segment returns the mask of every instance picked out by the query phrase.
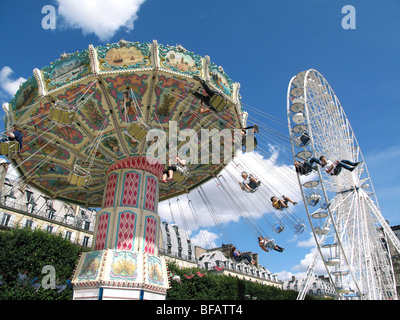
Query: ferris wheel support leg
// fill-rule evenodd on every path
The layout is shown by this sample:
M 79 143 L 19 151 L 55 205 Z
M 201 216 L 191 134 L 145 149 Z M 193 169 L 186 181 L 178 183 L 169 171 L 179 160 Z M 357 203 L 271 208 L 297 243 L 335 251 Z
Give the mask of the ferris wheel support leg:
M 140 156 L 123 159 L 113 164 L 107 172 L 102 209 L 97 214 L 92 251 L 83 253 L 78 264 L 72 281 L 74 289 L 74 300 L 128 300 L 164 300 L 169 286 L 166 263 L 164 258 L 158 255 L 159 242 L 162 241 L 160 230 L 160 218 L 157 212 L 159 193 L 159 182 L 164 166 L 156 159 L 151 163 L 147 157 Z

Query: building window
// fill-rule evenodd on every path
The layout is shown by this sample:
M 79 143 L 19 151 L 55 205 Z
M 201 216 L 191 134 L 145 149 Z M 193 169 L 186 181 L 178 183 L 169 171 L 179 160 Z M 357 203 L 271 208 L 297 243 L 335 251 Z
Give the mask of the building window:
M 65 235 L 65 239 L 70 240 L 71 240 L 71 238 L 72 232 L 70 231 L 66 231 Z
M 187 241 L 188 249 L 188 260 L 191 260 L 192 258 L 191 242 L 189 238 Z
M 84 221 L 84 230 L 87 230 L 88 232 L 90 225 L 90 221 Z
M 11 216 L 10 214 L 3 213 L 3 216 L 1 220 L 1 225 L 4 226 L 8 226 Z
M 83 241 L 83 246 L 88 247 L 89 245 L 88 246 L 89 242 L 89 237 L 88 236 L 84 236 Z
M 188 260 L 191 260 L 192 258 L 192 252 L 189 248 L 188 253 Z
M 53 231 L 53 226 L 49 225 L 47 225 L 46 231 L 50 233 L 54 232 Z
M 27 219 L 25 223 L 25 227 L 28 228 L 32 228 L 33 222 L 33 220 L 29 220 Z

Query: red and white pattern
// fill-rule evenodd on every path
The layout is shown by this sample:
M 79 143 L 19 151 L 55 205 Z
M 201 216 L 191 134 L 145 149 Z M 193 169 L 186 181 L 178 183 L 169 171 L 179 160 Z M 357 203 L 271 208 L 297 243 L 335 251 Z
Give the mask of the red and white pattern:
M 129 250 L 129 251 L 133 250 L 134 242 L 135 227 L 136 215 L 130 211 L 126 211 L 119 214 L 119 218 L 118 233 L 116 247 L 117 250 Z
M 125 158 L 112 164 L 107 171 L 107 173 L 120 169 L 140 169 L 153 174 L 159 179 L 161 179 L 162 175 L 165 165 L 160 162 L 157 158 L 151 158 L 144 156 L 137 156 L 133 157 Z
M 154 254 L 155 249 L 156 235 L 156 230 L 157 222 L 155 218 L 151 216 L 147 216 L 149 217 L 146 217 L 145 230 L 144 240 L 145 238 L 144 246 L 144 251 L 145 253 Z
M 140 174 L 137 173 L 132 171 L 133 172 L 129 172 L 125 173 L 124 178 L 124 184 L 123 188 L 121 206 L 126 206 L 137 207 L 138 205 L 138 199 L 140 180 Z
M 113 173 L 109 175 L 107 182 L 106 196 L 105 197 L 104 208 L 112 207 L 114 206 L 116 190 L 117 182 L 118 178 L 118 174 L 117 173 Z
M 97 232 L 94 251 L 95 250 L 101 250 L 105 249 L 106 244 L 108 227 L 110 214 L 106 212 L 102 212 L 104 213 L 101 213 L 97 224 Z
M 154 177 L 147 177 L 146 182 L 145 198 L 144 209 L 149 210 L 153 212 L 155 212 L 156 204 L 157 182 Z

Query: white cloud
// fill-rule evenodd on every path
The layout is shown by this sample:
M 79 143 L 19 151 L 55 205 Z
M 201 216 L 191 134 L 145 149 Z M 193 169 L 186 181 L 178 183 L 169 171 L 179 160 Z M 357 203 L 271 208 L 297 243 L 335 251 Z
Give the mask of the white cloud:
M 7 98 L 10 97 L 14 96 L 17 91 L 18 90 L 21 83 L 26 81 L 26 79 L 22 77 L 20 77 L 16 79 L 12 79 L 11 77 L 14 73 L 12 69 L 8 66 L 4 66 L 0 71 L 0 89 L 2 93 L 2 96 L 7 96 Z
M 301 279 L 305 278 L 309 266 L 313 263 L 316 249 L 314 244 L 314 248 L 310 250 L 310 252 L 306 254 L 299 264 L 296 265 L 291 268 L 291 271 L 284 270 L 277 273 L 279 280 L 283 281 L 290 280 L 293 275 L 298 279 Z M 326 275 L 326 270 L 318 252 L 317 253 L 317 260 L 315 266 L 314 274 L 319 275 Z
M 310 233 L 310 237 L 307 240 L 299 241 L 297 244 L 298 247 L 304 247 L 302 248 L 309 247 L 315 247 L 315 240 L 312 234 L 313 233 Z
M 310 237 L 306 240 L 297 242 L 297 247 L 311 247 L 310 251 L 301 259 L 299 263 L 291 268 L 290 271 L 284 270 L 277 273 L 279 279 L 282 281 L 290 280 L 293 275 L 298 279 L 302 279 L 306 276 L 309 265 L 310 266 L 314 263 L 314 259 L 316 256 L 316 262 L 314 268 L 314 274 L 319 275 L 326 275 L 327 273 L 322 259 L 319 252 L 316 247 L 314 238 L 311 232 Z M 330 257 L 331 254 L 327 248 L 322 248 L 322 254 L 325 260 Z
M 213 248 L 217 247 L 216 241 L 220 236 L 220 235 L 210 232 L 206 230 L 200 230 L 197 234 L 191 237 L 193 245 L 198 246 L 204 248 Z
M 188 195 L 179 196 L 179 203 L 175 197 L 169 201 L 164 201 L 160 203 L 158 208 L 160 217 L 178 224 L 182 228 L 193 232 L 198 229 L 209 228 L 217 226 L 226 240 L 234 238 L 235 234 L 229 234 L 228 222 L 243 223 L 254 232 L 262 230 L 269 234 L 274 232 L 271 226 L 281 219 L 289 230 L 288 217 L 292 218 L 294 211 L 289 203 L 290 208 L 281 213 L 272 208 L 270 197 L 275 194 L 279 196 L 283 194 L 296 201 L 300 201 L 300 194 L 295 173 L 292 167 L 276 163 L 278 155 L 276 151 L 268 159 L 257 153 L 239 153 L 235 159 L 235 163 L 230 163 L 221 173 L 220 179 L 222 183 L 219 187 L 214 179 L 201 186 L 209 202 L 212 206 L 213 212 L 210 211 L 199 193 L 199 188 L 191 191 Z M 242 181 L 241 174 L 243 170 L 255 174 L 262 182 L 260 189 L 253 194 L 246 193 L 238 186 L 238 181 Z M 238 210 L 234 203 L 235 202 L 242 207 Z M 223 185 L 228 192 L 224 192 Z M 196 216 L 192 215 L 192 210 Z
M 116 1 L 110 0 L 56 0 L 58 7 L 57 13 L 66 27 L 82 29 L 84 34 L 95 34 L 100 40 L 105 41 L 109 39 L 118 31 L 123 28 L 128 32 L 134 30 L 134 21 L 138 18 L 137 14 L 141 5 L 147 0 L 120 0 Z

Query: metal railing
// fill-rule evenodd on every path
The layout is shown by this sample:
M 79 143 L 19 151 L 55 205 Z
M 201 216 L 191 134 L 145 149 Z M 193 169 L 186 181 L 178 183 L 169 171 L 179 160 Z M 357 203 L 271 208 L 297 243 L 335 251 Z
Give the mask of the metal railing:
M 10 211 L 25 215 L 34 218 L 38 218 L 45 221 L 61 225 L 81 231 L 93 234 L 94 230 L 94 223 L 90 221 L 89 227 L 83 223 L 87 220 L 82 219 L 70 214 L 65 214 L 63 217 L 56 214 L 52 211 L 46 211 L 38 210 L 30 204 L 23 205 L 10 201 L 4 199 L 0 199 L 0 208 Z

